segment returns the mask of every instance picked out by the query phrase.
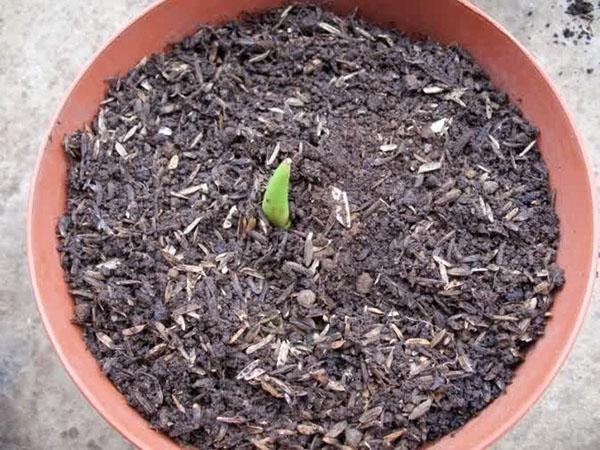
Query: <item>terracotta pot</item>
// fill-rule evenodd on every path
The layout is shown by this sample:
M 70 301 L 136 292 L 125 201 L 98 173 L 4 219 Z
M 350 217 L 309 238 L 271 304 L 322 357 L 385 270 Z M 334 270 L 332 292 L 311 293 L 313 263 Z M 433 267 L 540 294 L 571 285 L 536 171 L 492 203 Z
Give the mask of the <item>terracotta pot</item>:
M 556 206 L 561 222 L 561 240 L 557 260 L 566 272 L 566 285 L 557 295 L 545 336 L 532 348 L 506 393 L 452 436 L 448 436 L 431 447 L 438 449 L 480 449 L 490 445 L 514 425 L 536 401 L 556 374 L 571 348 L 591 297 L 598 243 L 596 204 L 591 168 L 568 112 L 551 82 L 532 58 L 502 27 L 463 0 L 416 1 L 412 0 L 341 0 L 327 3 L 340 12 L 348 12 L 357 6 L 364 17 L 380 24 L 393 26 L 413 35 L 425 35 L 444 43 L 456 42 L 468 49 L 487 71 L 497 86 L 508 93 L 533 123 L 541 129 L 540 147 L 549 168 L 551 184 L 556 191 Z M 49 336 L 59 356 L 75 383 L 98 412 L 127 439 L 142 449 L 176 449 L 176 444 L 163 435 L 151 430 L 147 422 L 127 404 L 122 396 L 103 374 L 82 340 L 80 329 L 72 324 L 73 305 L 60 264 L 55 231 L 58 219 L 65 209 L 66 162 L 62 146 L 63 136 L 92 121 L 105 92 L 105 79 L 118 74 L 124 74 L 144 56 L 162 50 L 167 44 L 194 32 L 201 23 L 213 23 L 235 18 L 241 11 L 254 11 L 276 6 L 283 2 L 276 0 L 164 0 L 150 8 L 119 34 L 98 53 L 72 87 L 53 122 L 39 154 L 30 196 L 28 224 L 28 250 L 30 273 L 39 310 Z

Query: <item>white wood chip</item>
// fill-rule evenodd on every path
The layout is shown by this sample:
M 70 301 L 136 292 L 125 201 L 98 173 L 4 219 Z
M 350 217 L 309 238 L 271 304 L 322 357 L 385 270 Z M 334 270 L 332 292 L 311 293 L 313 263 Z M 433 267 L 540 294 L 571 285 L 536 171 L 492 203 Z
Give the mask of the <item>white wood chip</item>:
M 122 157 L 124 158 L 128 156 L 128 153 L 125 148 L 119 141 L 115 142 L 115 149 L 118 154 Z
M 304 265 L 308 267 L 311 263 L 313 260 L 314 253 L 313 238 L 313 232 L 309 232 L 306 237 L 305 241 L 304 250 Z
M 176 396 L 172 394 L 171 397 L 176 407 L 181 413 L 185 414 L 186 412 L 186 410 L 179 400 L 178 400 Z
M 179 160 L 179 156 L 177 155 L 173 155 L 169 161 L 167 168 L 169 170 L 175 170 L 178 166 Z
M 354 30 L 360 34 L 364 37 L 372 41 L 375 41 L 375 37 L 369 33 L 365 30 L 357 26 L 353 26 Z
M 425 173 L 432 172 L 438 170 L 442 167 L 442 162 L 440 161 L 435 161 L 437 162 L 432 162 L 426 163 L 420 166 L 418 170 L 418 173 Z
M 398 147 L 398 145 L 396 144 L 385 144 L 380 146 L 380 150 L 384 152 L 387 152 L 396 150 Z
M 275 335 L 269 334 L 259 342 L 248 347 L 245 352 L 249 355 L 256 352 L 257 351 L 269 344 L 272 340 L 274 336 Z
M 233 225 L 233 218 L 235 214 L 237 214 L 238 210 L 236 205 L 235 205 L 230 208 L 230 209 L 222 225 L 223 229 L 230 229 Z
M 350 210 L 346 191 L 343 191 L 336 187 L 332 187 L 331 191 L 331 195 L 334 201 L 335 209 L 335 216 L 337 221 L 342 225 L 347 228 L 351 228 L 351 223 Z
M 202 191 L 202 193 L 208 193 L 208 186 L 206 183 L 202 183 L 202 184 L 191 186 L 172 194 L 175 194 L 179 196 L 188 196 L 193 194 L 199 191 Z
M 500 149 L 501 148 L 499 143 L 497 139 L 496 139 L 490 134 L 488 134 L 488 138 L 493 151 L 498 157 L 499 159 L 504 160 L 505 158 Z
M 426 414 L 429 410 L 432 404 L 433 403 L 431 399 L 428 399 L 417 406 L 415 407 L 408 417 L 409 420 L 415 420 L 421 417 Z
M 449 279 L 446 267 L 444 264 L 440 263 L 438 263 L 438 266 L 440 274 L 440 278 L 445 285 L 446 285 L 449 283 Z
M 518 157 L 523 157 L 534 147 L 537 142 L 537 140 L 533 140 L 530 144 L 528 144 L 526 148 L 520 153 L 519 152 Z
M 123 142 L 127 142 L 130 138 L 134 136 L 137 131 L 139 127 L 139 123 L 138 125 L 133 126 L 126 134 L 122 139 Z
M 161 127 L 158 132 L 160 134 L 166 136 L 170 136 L 174 133 L 173 132 L 169 127 Z
M 277 359 L 277 367 L 280 367 L 286 364 L 287 361 L 290 348 L 289 343 L 286 339 L 280 343 Z
M 295 97 L 291 97 L 285 100 L 285 104 L 289 106 L 300 107 L 304 106 L 304 102 L 301 100 Z
M 262 61 L 267 58 L 271 51 L 272 50 L 267 50 L 266 52 L 259 54 L 249 59 L 248 62 L 250 64 Z
M 453 101 L 463 107 L 466 107 L 466 105 L 462 99 L 462 97 L 466 91 L 466 88 L 458 88 L 453 90 L 449 93 L 445 95 L 444 95 L 443 99 Z
M 194 139 L 190 145 L 190 149 L 193 149 L 199 143 L 203 136 L 203 132 L 201 131 L 196 135 Z
M 438 256 L 433 256 L 433 258 L 438 264 L 442 264 L 448 268 L 453 267 L 453 264 Z
M 319 25 L 319 27 L 325 31 L 335 35 L 340 35 L 341 33 L 341 31 L 335 27 L 325 22 L 321 22 L 317 25 Z
M 447 129 L 447 125 L 448 119 L 444 118 L 441 119 L 434 122 L 430 125 L 430 128 L 433 133 L 437 134 L 441 133 Z
M 430 95 L 437 94 L 438 94 L 444 91 L 444 88 L 437 86 L 428 86 L 423 88 L 423 93 Z
M 138 325 L 125 329 L 122 330 L 122 335 L 128 337 L 128 336 L 132 336 L 137 334 L 144 330 L 146 326 L 145 324 L 140 324 L 142 325 Z
M 340 83 L 346 82 L 358 75 L 366 71 L 363 69 L 341 76 L 338 80 Z M 339 88 L 339 83 L 337 83 L 336 84 Z
M 95 266 L 99 269 L 104 269 L 113 270 L 117 268 L 121 263 L 121 261 L 117 258 L 114 258 L 107 260 Z
M 183 232 L 184 235 L 186 235 L 192 232 L 200 222 L 202 219 L 203 218 L 199 217 L 195 219 L 187 226 Z
M 266 165 L 267 167 L 273 164 L 275 161 L 279 153 L 280 149 L 280 144 L 281 143 L 277 142 L 273 151 L 266 161 Z
M 105 346 L 110 349 L 112 350 L 116 349 L 113 341 L 109 336 L 102 332 L 96 332 L 96 336 L 99 341 Z

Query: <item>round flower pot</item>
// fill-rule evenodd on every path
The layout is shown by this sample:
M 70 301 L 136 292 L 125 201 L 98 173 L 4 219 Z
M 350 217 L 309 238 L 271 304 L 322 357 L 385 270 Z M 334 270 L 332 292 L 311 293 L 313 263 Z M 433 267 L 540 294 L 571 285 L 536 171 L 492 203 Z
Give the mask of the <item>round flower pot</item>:
M 596 203 L 591 167 L 568 112 L 551 82 L 528 53 L 494 21 L 463 0 L 439 0 L 435 2 L 421 2 L 409 0 L 340 0 L 325 3 L 340 13 L 348 13 L 357 7 L 363 17 L 383 25 L 396 27 L 411 35 L 426 36 L 444 43 L 457 43 L 467 49 L 484 68 L 498 88 L 508 93 L 530 121 L 542 130 L 539 146 L 549 169 L 551 184 L 556 193 L 556 210 L 560 218 L 561 237 L 557 263 L 565 269 L 566 285 L 556 296 L 545 335 L 528 353 L 507 392 L 455 433 L 430 446 L 441 449 L 478 449 L 487 447 L 511 428 L 531 407 L 556 374 L 572 346 L 591 297 L 598 243 Z M 111 425 L 136 446 L 143 449 L 175 449 L 179 446 L 168 438 L 150 429 L 149 424 L 132 408 L 104 375 L 82 339 L 80 329 L 71 322 L 74 308 L 59 260 L 56 225 L 65 208 L 67 164 L 62 145 L 64 136 L 89 123 L 97 111 L 106 89 L 105 79 L 125 73 L 144 56 L 163 50 L 166 45 L 194 32 L 200 24 L 223 22 L 234 18 L 244 11 L 257 11 L 281 5 L 279 0 L 163 0 L 150 8 L 120 33 L 99 52 L 71 88 L 52 123 L 46 139 L 39 153 L 30 196 L 28 223 L 28 256 L 33 288 L 42 319 L 52 343 L 71 377 L 89 401 Z

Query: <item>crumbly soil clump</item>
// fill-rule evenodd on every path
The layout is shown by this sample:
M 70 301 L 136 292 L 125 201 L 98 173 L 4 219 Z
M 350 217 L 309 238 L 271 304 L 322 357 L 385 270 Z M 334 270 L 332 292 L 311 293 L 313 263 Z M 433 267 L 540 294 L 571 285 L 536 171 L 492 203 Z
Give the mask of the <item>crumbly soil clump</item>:
M 152 426 L 181 442 L 205 449 L 415 448 L 455 430 L 504 392 L 529 345 L 542 335 L 555 288 L 564 283 L 562 271 L 554 264 L 559 232 L 547 170 L 536 147 L 537 132 L 461 48 L 412 41 L 396 31 L 379 28 L 354 17 L 341 18 L 315 7 L 292 7 L 216 27 L 202 27 L 195 35 L 144 61 L 122 78 L 113 80 L 93 125 L 65 139 L 69 163 L 67 211 L 59 223 L 62 262 L 75 304 L 75 320 L 106 375 Z M 260 201 L 267 179 L 281 160 L 292 158 L 291 202 L 292 228 L 285 230 L 270 227 L 260 212 Z

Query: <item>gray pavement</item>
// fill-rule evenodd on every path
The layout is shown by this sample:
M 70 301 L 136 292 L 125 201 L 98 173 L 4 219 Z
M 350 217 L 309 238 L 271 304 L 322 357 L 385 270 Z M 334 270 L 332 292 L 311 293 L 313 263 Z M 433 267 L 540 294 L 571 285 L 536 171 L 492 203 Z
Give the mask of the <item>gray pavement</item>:
M 24 449 L 103 449 L 118 450 L 131 448 L 86 402 L 69 379 L 49 345 L 35 309 L 27 273 L 25 254 L 25 217 L 27 192 L 37 150 L 49 121 L 65 91 L 83 65 L 104 42 L 149 4 L 151 0 L 0 0 L 0 448 L 9 450 Z M 600 36 L 594 38 L 589 46 L 560 46 L 553 43 L 552 33 L 563 30 L 565 0 L 475 0 L 474 2 L 507 27 L 538 59 L 562 91 L 575 118 L 596 168 L 600 161 Z M 595 300 L 569 361 L 543 398 L 516 427 L 495 446 L 497 450 L 520 449 L 600 449 L 600 349 L 596 332 L 600 327 L 600 305 Z

